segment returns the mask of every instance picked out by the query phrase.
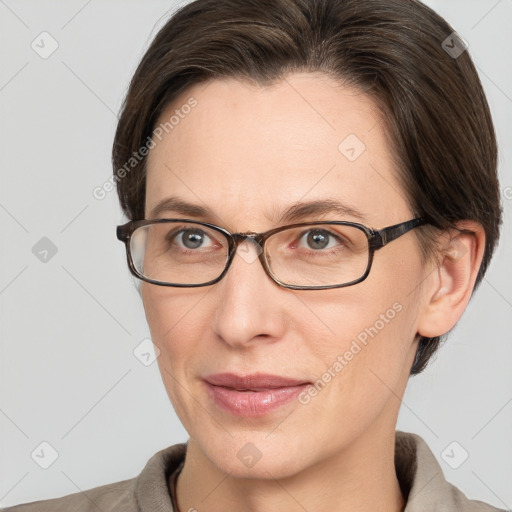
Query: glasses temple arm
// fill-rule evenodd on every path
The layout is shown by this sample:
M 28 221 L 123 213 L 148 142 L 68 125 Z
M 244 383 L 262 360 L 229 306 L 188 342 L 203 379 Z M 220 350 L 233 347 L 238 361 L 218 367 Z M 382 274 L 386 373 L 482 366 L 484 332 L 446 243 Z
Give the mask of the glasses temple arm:
M 388 243 L 398 238 L 409 231 L 419 226 L 426 224 L 428 222 L 423 218 L 414 218 L 414 219 L 401 223 L 379 230 L 373 232 L 374 236 L 374 240 L 373 244 L 375 248 L 384 246 Z

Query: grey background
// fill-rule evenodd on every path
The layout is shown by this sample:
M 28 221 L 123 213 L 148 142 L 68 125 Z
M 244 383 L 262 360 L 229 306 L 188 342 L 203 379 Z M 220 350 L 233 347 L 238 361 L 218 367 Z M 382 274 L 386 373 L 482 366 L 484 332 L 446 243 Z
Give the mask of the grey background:
M 91 191 L 111 176 L 110 151 L 118 111 L 129 80 L 147 45 L 177 3 L 166 1 L 26 1 L 0 0 L 0 175 L 1 268 L 0 277 L 1 338 L 0 375 L 0 506 L 60 496 L 135 476 L 154 452 L 187 439 L 163 388 L 156 362 L 146 367 L 133 353 L 149 333 L 140 299 L 127 268 L 123 246 L 115 239 L 115 225 L 123 221 L 114 191 L 101 201 L 94 198 Z M 427 3 L 448 19 L 469 45 L 491 104 L 500 143 L 500 165 L 505 221 L 501 242 L 485 279 L 451 338 L 425 373 L 410 380 L 399 418 L 398 429 L 419 433 L 434 451 L 447 478 L 469 496 L 503 508 L 512 508 L 512 342 L 512 220 L 512 105 L 511 38 L 512 0 L 432 0 Z M 58 50 L 45 60 L 30 45 L 45 30 L 58 42 Z M 58 250 L 43 263 L 32 251 L 46 236 Z M 449 466 L 442 453 L 454 441 L 451 464 L 467 451 L 470 456 L 456 470 Z M 41 467 L 52 453 L 41 442 L 48 442 L 59 454 L 48 470 Z M 45 39 L 45 50 L 51 49 L 51 40 Z

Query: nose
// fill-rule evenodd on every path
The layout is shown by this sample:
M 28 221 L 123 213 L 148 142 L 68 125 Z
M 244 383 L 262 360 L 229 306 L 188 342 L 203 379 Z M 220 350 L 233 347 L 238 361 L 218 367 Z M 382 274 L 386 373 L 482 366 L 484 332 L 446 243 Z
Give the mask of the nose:
M 213 331 L 225 342 L 233 347 L 242 348 L 255 343 L 260 343 L 263 339 L 274 341 L 282 336 L 287 322 L 287 315 L 283 303 L 284 295 L 291 291 L 278 286 L 267 274 L 261 264 L 258 257 L 262 249 L 253 239 L 247 239 L 239 244 L 230 267 L 222 280 L 215 284 L 217 305 L 215 317 L 213 321 Z

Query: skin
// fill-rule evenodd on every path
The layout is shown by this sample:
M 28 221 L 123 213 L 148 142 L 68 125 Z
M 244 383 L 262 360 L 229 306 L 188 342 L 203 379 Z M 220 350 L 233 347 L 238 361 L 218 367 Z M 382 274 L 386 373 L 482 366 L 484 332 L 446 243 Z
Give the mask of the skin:
M 203 512 L 242 510 L 250 512 L 321 510 L 398 511 L 406 506 L 394 470 L 395 429 L 399 410 L 416 350 L 418 334 L 436 336 L 453 328 L 469 300 L 483 252 L 484 235 L 480 225 L 465 223 L 475 234 L 440 234 L 441 251 L 437 262 L 424 262 L 413 230 L 376 253 L 369 278 L 354 286 L 329 290 L 300 291 L 281 288 L 266 275 L 258 260 L 249 263 L 237 254 L 225 278 L 211 287 L 182 289 L 141 283 L 141 294 L 152 338 L 161 352 L 158 360 L 163 382 L 176 413 L 190 436 L 186 461 L 177 481 L 177 498 L 181 512 L 194 508 Z M 379 229 L 414 217 L 396 173 L 393 155 L 380 114 L 369 97 L 320 74 L 293 74 L 265 89 L 230 79 L 192 86 L 163 111 L 161 122 L 193 96 L 199 104 L 150 151 L 147 163 L 146 219 L 157 202 L 172 195 L 212 209 L 216 216 L 196 219 L 217 224 L 233 232 L 265 231 L 281 224 L 275 215 L 292 203 L 316 199 L 334 198 L 358 207 L 366 219 L 329 214 L 304 220 L 350 220 Z M 402 309 L 306 406 L 296 401 L 260 418 L 237 418 L 219 409 L 209 398 L 201 379 L 211 373 L 231 372 L 243 375 L 257 371 L 313 381 L 319 379 L 365 328 L 371 326 L 397 302 Z M 337 148 L 347 134 L 356 134 L 367 149 L 352 163 Z M 241 463 L 236 453 L 250 441 L 263 455 L 251 469 Z M 168 211 L 159 218 L 187 218 Z

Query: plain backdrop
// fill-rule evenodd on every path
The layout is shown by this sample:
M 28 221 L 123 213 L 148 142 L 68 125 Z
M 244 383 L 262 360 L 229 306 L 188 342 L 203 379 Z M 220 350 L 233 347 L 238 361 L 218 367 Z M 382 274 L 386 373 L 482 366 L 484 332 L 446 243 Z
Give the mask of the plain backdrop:
M 115 190 L 99 201 L 91 193 L 111 176 L 110 153 L 117 114 L 131 76 L 148 43 L 179 3 L 168 1 L 28 1 L 0 0 L 0 218 L 1 228 L 0 305 L 1 310 L 0 405 L 0 507 L 55 497 L 136 476 L 154 452 L 187 438 L 162 385 L 156 362 L 146 366 L 136 357 L 149 333 L 141 302 L 126 264 L 124 246 L 115 238 L 115 226 L 123 221 Z M 511 0 L 431 0 L 426 3 L 448 19 L 466 42 L 477 66 L 492 109 L 500 146 L 500 172 L 504 214 L 502 237 L 488 273 L 455 331 L 423 375 L 411 378 L 403 401 L 397 429 L 421 434 L 436 456 L 447 478 L 473 499 L 480 499 L 501 508 L 512 509 L 512 183 L 512 70 Z M 446 460 L 445 449 L 463 462 L 455 470 Z

